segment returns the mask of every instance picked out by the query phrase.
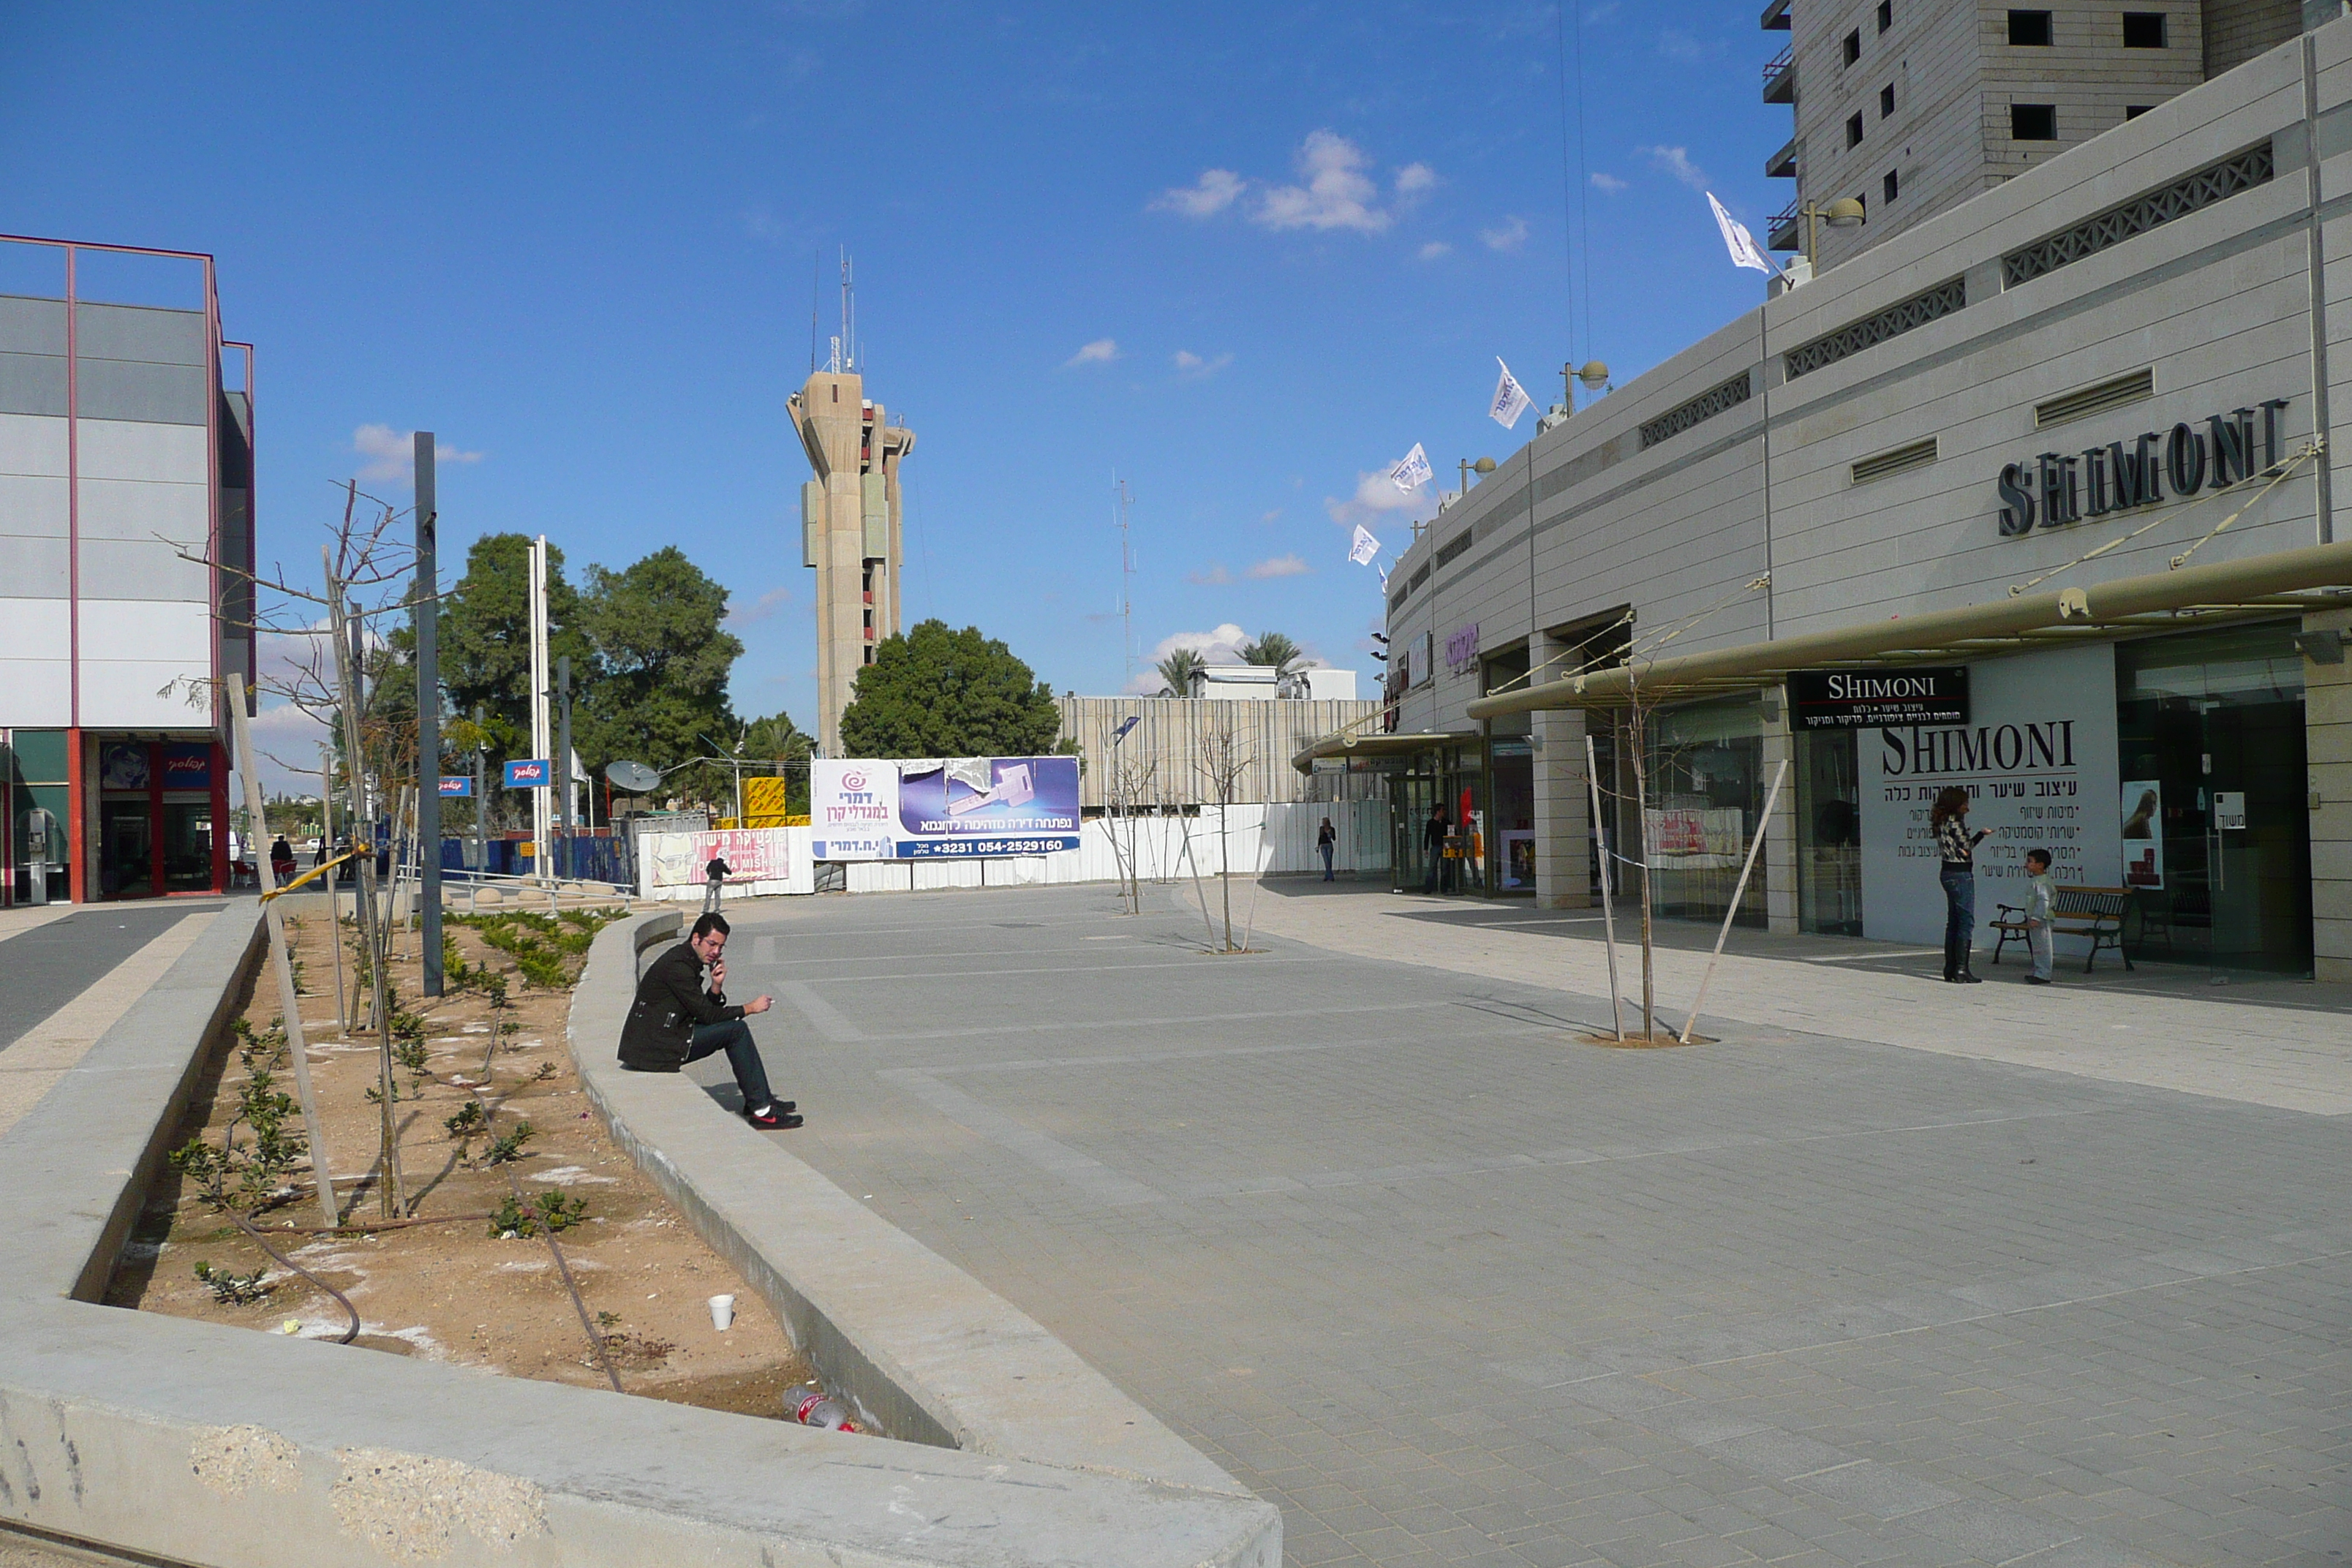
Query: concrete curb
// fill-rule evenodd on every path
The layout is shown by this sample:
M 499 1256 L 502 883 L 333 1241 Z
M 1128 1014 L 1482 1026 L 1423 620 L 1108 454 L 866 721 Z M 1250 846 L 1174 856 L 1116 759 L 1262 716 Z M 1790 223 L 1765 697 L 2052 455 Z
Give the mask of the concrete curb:
M 598 935 L 573 1002 L 569 1035 L 583 1087 L 615 1137 L 774 1309 L 830 1385 L 844 1391 L 877 1429 L 902 1438 L 1057 1467 L 1195 1489 L 1266 1511 L 1273 1550 L 1278 1554 L 1279 1516 L 1017 1309 L 868 1209 L 792 1154 L 786 1146 L 716 1107 L 698 1084 L 683 1075 L 629 1073 L 614 1057 L 642 952 L 677 933 L 682 917 L 667 912 L 614 923 Z
M 783 1425 L 93 1304 L 190 1089 L 260 947 L 258 907 L 247 899 L 232 905 L 32 1112 L 0 1138 L 0 1519 L 82 1545 L 169 1563 L 241 1568 L 355 1568 L 404 1559 L 517 1568 L 691 1562 L 754 1568 L 790 1564 L 1220 1564 L 1275 1568 L 1280 1531 L 1267 1504 L 1169 1485 Z

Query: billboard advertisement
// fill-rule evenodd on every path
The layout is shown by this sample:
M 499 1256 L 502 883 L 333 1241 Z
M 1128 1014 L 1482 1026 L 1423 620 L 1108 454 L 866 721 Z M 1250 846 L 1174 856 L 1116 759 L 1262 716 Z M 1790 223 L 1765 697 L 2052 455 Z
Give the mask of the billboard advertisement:
M 812 764 L 812 829 L 814 859 L 833 860 L 1029 856 L 1079 847 L 1081 825 L 1077 758 L 1065 756 L 915 762 L 818 761 Z

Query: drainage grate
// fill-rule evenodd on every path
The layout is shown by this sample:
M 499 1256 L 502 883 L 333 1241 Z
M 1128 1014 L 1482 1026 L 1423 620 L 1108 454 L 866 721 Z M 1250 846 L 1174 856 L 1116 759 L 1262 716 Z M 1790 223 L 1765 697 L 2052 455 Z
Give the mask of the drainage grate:
M 2154 390 L 2152 367 L 2144 369 L 2065 394 L 2035 405 L 2035 426 L 2037 430 L 2075 420 L 2151 397 Z
M 2272 143 L 2266 142 L 2213 164 L 2003 257 L 2004 287 L 2011 287 L 2065 266 L 2166 223 L 2270 181 L 2275 173 Z

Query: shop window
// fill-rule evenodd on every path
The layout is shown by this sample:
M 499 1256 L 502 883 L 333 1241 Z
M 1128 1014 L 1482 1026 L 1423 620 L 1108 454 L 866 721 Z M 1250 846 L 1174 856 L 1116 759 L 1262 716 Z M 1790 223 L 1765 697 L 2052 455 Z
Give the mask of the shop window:
M 2053 40 L 2052 11 L 2044 10 L 2013 10 L 2007 12 L 2008 42 L 2014 47 L 2050 47 Z
M 2163 13 L 2126 12 L 2122 16 L 2124 47 L 2130 48 L 2161 49 L 2167 47 L 2167 19 Z
M 1861 53 L 1861 34 L 1857 29 L 1847 33 L 1843 41 L 1843 58 L 1844 65 L 1851 66 L 1859 60 Z
M 1847 119 L 1845 125 L 1845 144 L 1849 149 L 1857 145 L 1864 140 L 1864 116 L 1858 111 Z
M 2011 103 L 2011 138 L 2016 141 L 2056 141 L 2055 105 Z
M 1621 826 L 1641 825 L 1641 843 L 1651 870 L 1653 906 L 1666 918 L 1712 921 L 1723 920 L 1763 805 L 1761 712 L 1753 697 L 1663 710 L 1648 715 L 1644 728 L 1645 810 L 1620 812 Z M 1751 878 L 1735 923 L 1760 927 L 1767 923 L 1764 878 Z

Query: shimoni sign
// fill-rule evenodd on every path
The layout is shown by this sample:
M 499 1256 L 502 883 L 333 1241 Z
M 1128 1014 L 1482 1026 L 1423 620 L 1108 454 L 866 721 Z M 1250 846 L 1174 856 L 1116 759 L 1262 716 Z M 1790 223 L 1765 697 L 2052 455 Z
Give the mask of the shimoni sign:
M 2000 531 L 2004 537 L 2021 537 L 2038 527 L 2054 527 L 2164 501 L 2168 482 L 2172 500 L 2187 500 L 2206 489 L 2221 489 L 2280 465 L 2279 416 L 2291 401 L 2281 397 L 2261 403 L 2258 442 L 2255 408 L 2242 407 L 2206 417 L 2202 434 L 2189 422 L 2177 423 L 2168 433 L 2144 432 L 2129 443 L 2116 441 L 2073 454 L 2044 452 L 2027 463 L 2008 463 L 1998 477 Z
M 1968 668 L 1964 666 L 1871 670 L 1793 671 L 1787 684 L 1792 721 L 1801 730 L 1831 730 L 1921 724 L 1967 724 L 1969 717 Z

